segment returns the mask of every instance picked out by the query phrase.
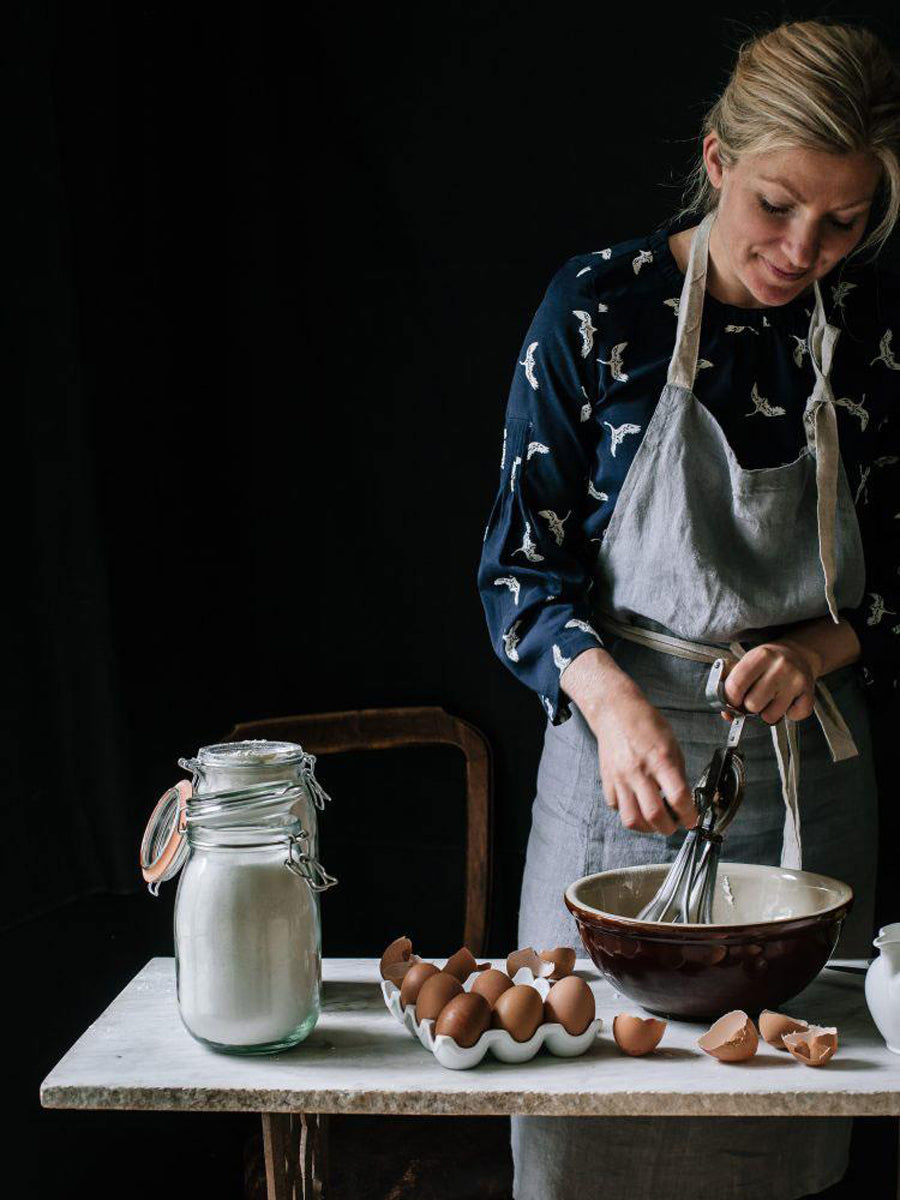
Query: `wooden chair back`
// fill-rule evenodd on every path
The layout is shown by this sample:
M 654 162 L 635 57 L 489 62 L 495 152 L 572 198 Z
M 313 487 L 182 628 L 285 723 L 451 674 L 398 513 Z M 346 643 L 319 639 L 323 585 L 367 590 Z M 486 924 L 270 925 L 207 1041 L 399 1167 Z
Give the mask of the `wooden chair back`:
M 492 783 L 490 745 L 478 728 L 436 706 L 372 709 L 295 715 L 237 723 L 224 740 L 232 741 L 261 738 L 296 742 L 314 756 L 419 746 L 451 745 L 457 747 L 465 757 L 467 822 L 464 943 L 476 957 L 482 955 L 486 946 L 491 883 Z

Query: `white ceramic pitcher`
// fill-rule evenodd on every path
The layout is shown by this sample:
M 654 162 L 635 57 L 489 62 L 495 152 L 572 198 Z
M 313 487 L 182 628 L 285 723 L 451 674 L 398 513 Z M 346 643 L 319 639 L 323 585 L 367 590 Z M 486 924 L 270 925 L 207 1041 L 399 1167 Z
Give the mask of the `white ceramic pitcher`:
M 900 922 L 881 927 L 878 938 L 873 940 L 873 945 L 881 952 L 868 968 L 865 980 L 865 994 L 868 1007 L 873 1019 L 890 1051 L 900 1055 Z

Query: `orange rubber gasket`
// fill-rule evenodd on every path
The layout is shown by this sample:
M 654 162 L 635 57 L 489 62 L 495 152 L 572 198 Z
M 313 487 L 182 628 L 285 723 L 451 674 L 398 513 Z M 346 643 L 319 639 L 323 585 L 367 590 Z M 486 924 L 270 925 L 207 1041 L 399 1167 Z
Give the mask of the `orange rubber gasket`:
M 160 811 L 169 801 L 172 791 L 178 791 L 178 819 L 173 822 L 170 836 L 161 852 L 154 862 L 146 866 L 141 862 L 142 877 L 149 883 L 157 882 L 165 872 L 181 844 L 186 829 L 184 821 L 187 801 L 192 796 L 192 786 L 189 780 L 181 780 L 162 795 L 154 808 L 146 828 L 142 848 L 147 839 L 147 835 L 157 821 Z

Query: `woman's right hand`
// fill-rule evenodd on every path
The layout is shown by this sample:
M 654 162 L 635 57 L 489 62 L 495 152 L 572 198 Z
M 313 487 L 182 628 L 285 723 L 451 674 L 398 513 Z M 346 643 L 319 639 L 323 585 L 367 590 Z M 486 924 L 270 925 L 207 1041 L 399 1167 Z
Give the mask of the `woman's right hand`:
M 562 675 L 563 690 L 574 699 L 597 739 L 600 776 L 607 805 L 619 811 L 622 825 L 631 830 L 671 835 L 679 827 L 665 807 L 668 803 L 682 825 L 689 829 L 697 823 L 698 816 L 686 778 L 684 758 L 671 726 L 627 673 L 620 669 L 606 651 L 597 648 L 577 656 Z

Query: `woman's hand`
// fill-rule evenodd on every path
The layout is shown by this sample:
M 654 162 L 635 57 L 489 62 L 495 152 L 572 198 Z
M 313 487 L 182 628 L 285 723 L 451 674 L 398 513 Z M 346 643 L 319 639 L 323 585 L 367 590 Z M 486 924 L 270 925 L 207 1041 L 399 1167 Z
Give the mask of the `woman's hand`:
M 628 829 L 671 835 L 677 827 L 659 792 L 685 827 L 692 828 L 699 819 L 686 778 L 683 754 L 669 724 L 632 679 L 605 649 L 593 648 L 578 654 L 561 675 L 562 688 L 575 702 L 597 739 L 600 776 L 607 805 L 619 810 L 622 823 Z
M 768 724 L 773 725 L 783 717 L 796 721 L 804 720 L 814 712 L 815 683 L 821 664 L 817 657 L 807 648 L 788 638 L 762 644 L 751 649 L 732 667 L 725 680 L 724 687 L 725 698 L 731 704 L 758 715 Z
M 686 778 L 683 754 L 670 725 L 631 679 L 625 676 L 591 724 L 597 740 L 600 776 L 607 805 L 619 811 L 622 825 L 632 830 L 670 835 L 678 828 L 666 807 L 666 802 L 685 827 L 692 828 L 699 818 Z

